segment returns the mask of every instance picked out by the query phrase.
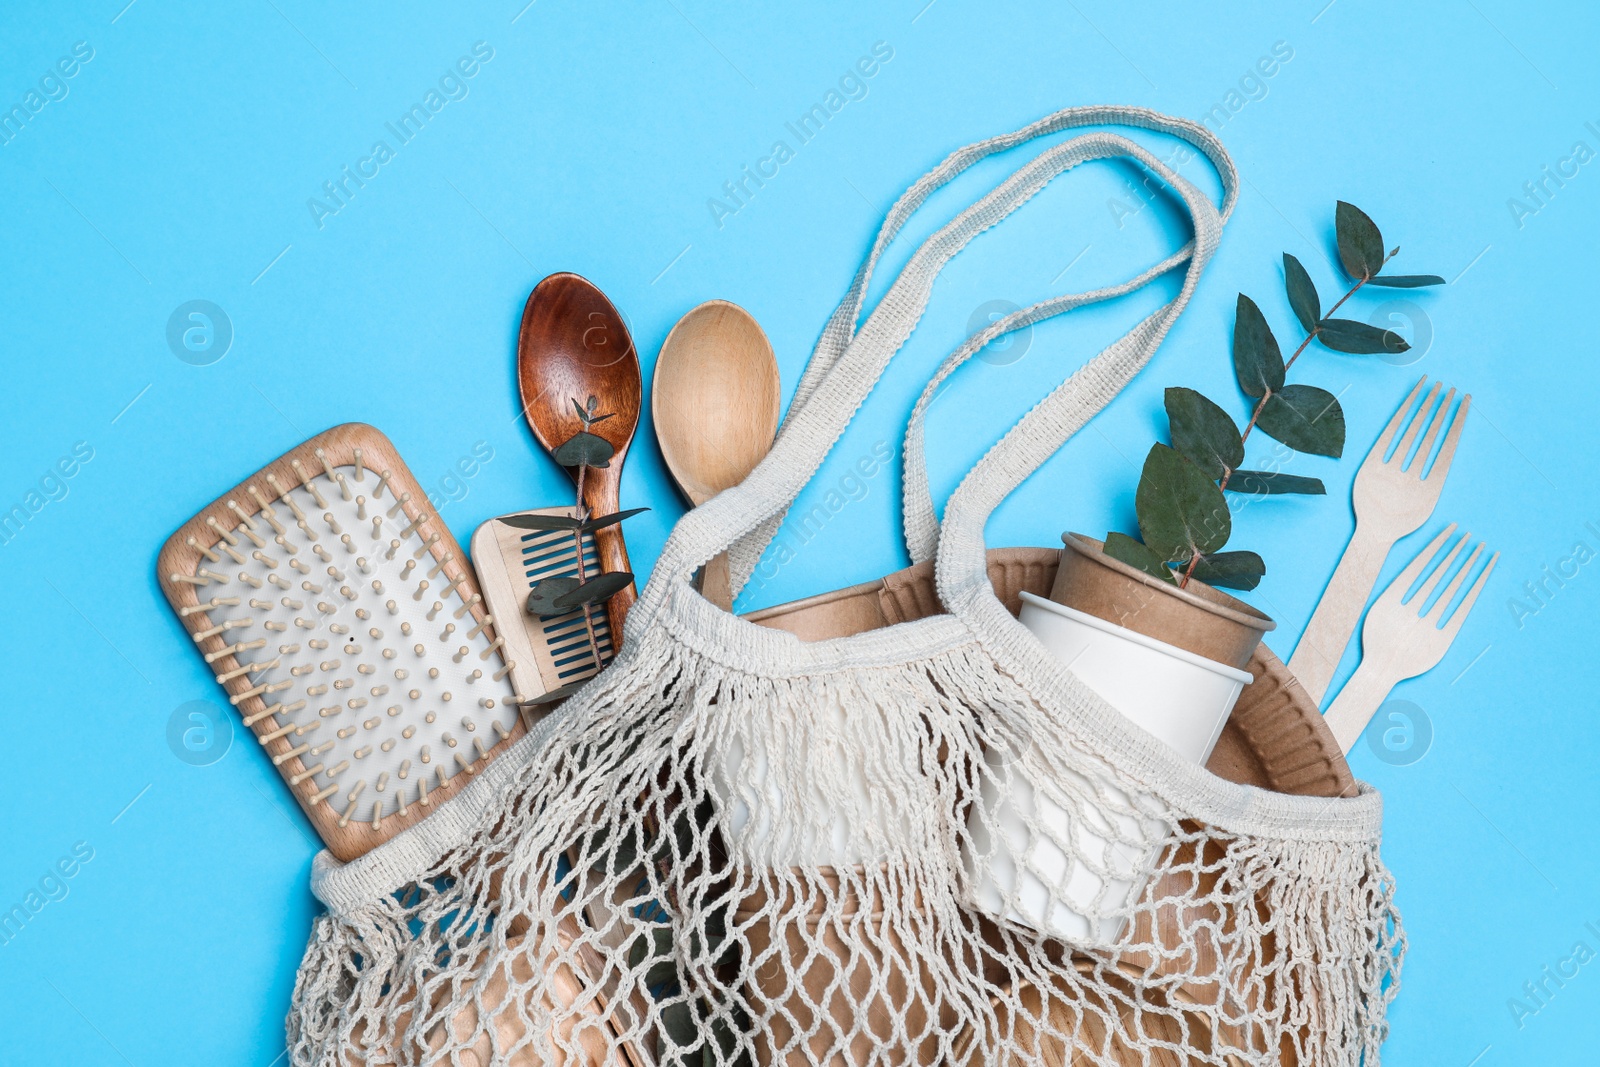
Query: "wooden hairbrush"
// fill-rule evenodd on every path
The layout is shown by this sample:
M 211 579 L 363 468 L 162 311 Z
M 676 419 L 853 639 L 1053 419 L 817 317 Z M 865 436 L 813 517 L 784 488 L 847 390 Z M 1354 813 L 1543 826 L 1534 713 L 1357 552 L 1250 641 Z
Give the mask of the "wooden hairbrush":
M 525 732 L 508 660 L 465 557 L 388 439 L 370 425 L 348 424 L 329 429 L 266 466 L 193 517 L 168 540 L 157 559 L 160 585 L 229 698 L 265 749 L 321 838 L 338 860 L 352 860 L 422 819 Z

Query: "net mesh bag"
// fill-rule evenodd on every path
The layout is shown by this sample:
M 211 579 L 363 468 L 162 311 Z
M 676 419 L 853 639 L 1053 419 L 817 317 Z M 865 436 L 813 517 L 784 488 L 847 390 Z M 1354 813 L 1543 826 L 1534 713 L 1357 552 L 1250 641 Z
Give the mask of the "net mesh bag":
M 288 1024 L 292 1064 L 744 1065 L 797 1064 L 1376 1064 L 1405 943 L 1380 851 L 1381 799 L 1369 789 L 1337 800 L 1283 795 L 1221 781 L 1132 726 L 1049 657 L 995 597 L 984 568 L 983 522 L 999 501 L 1116 394 L 1148 359 L 1189 297 L 1235 199 L 1232 161 L 1203 127 L 1136 109 L 1073 109 L 953 154 L 900 198 L 818 347 L 772 454 L 749 479 L 681 520 L 627 623 L 627 642 L 614 663 L 430 818 L 348 865 L 318 857 L 312 885 L 323 904 L 298 977 Z M 730 546 L 736 586 L 921 314 L 937 270 L 965 244 L 1075 164 L 1110 156 L 1131 156 L 1170 187 L 1194 220 L 1194 241 L 1127 284 L 1035 304 L 974 335 L 949 357 L 915 409 L 907 438 L 906 535 L 913 560 L 934 559 L 942 615 L 811 644 L 720 612 L 691 588 L 694 568 Z M 991 339 L 1027 323 L 1128 292 L 1182 267 L 1183 290 L 1056 388 L 970 471 L 935 523 L 921 464 L 922 417 L 939 382 Z M 877 256 L 931 191 L 983 157 L 1070 127 L 1114 123 L 1177 136 L 1213 164 L 1224 188 L 1221 209 L 1133 139 L 1090 131 L 1045 149 L 936 233 L 917 251 L 859 330 L 861 305 Z

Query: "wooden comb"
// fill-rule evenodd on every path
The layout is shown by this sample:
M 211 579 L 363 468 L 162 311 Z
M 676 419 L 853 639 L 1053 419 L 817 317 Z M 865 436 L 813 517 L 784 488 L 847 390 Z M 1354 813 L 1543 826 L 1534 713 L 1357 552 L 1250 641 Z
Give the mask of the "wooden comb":
M 485 601 L 506 642 L 507 655 L 514 661 L 510 679 L 518 692 L 528 694 L 530 702 L 550 706 L 601 670 L 615 656 L 611 614 L 604 605 L 591 605 L 587 620 L 583 608 L 559 616 L 539 617 L 528 614 L 525 603 L 534 584 L 542 579 L 562 576 L 579 577 L 578 552 L 571 530 L 522 530 L 501 520 L 522 515 L 575 515 L 574 507 L 533 509 L 491 519 L 478 527 L 471 540 L 472 555 L 482 582 Z M 584 574 L 591 579 L 600 572 L 600 556 L 593 533 L 582 534 Z
M 159 584 L 211 668 L 334 857 L 348 862 L 418 822 L 526 731 L 509 677 L 516 670 L 494 630 L 467 560 L 386 436 L 368 425 L 345 424 L 326 431 L 269 464 L 200 512 L 171 537 L 158 555 Z

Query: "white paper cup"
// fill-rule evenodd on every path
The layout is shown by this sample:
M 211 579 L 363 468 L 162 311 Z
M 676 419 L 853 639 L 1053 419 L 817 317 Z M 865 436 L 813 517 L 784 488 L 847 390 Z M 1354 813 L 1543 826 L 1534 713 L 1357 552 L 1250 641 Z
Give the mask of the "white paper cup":
M 1147 883 L 1167 834 L 1164 822 L 1136 813 L 1159 807 L 1152 798 L 1135 797 L 1069 772 L 1070 780 L 1054 783 L 1061 791 L 1083 797 L 1106 796 L 1106 802 L 1075 804 L 1077 817 L 1027 778 L 1012 753 L 990 750 L 984 758 L 993 773 L 981 779 L 982 810 L 968 820 L 975 850 L 986 862 L 968 857 L 977 903 L 991 913 L 1068 940 L 1112 942 L 1120 935 L 1130 908 Z M 1024 591 L 1020 620 L 1083 683 L 1140 727 L 1197 764 L 1207 760 L 1249 674 Z

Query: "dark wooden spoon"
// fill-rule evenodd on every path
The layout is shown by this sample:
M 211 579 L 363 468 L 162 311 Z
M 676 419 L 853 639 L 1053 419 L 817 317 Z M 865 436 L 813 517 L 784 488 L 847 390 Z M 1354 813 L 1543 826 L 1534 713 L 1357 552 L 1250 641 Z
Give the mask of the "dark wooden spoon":
M 535 287 L 526 303 L 518 343 L 518 377 L 524 416 L 540 446 L 551 452 L 584 428 L 573 403 L 586 404 L 590 396 L 598 398 L 597 413 L 612 415 L 592 427 L 591 431 L 604 439 L 616 450 L 606 469 L 590 469 L 584 480 L 584 504 L 594 516 L 619 511 L 619 484 L 623 461 L 636 430 L 642 401 L 642 378 L 636 350 L 620 313 L 596 286 L 573 272 L 547 276 Z M 604 572 L 631 571 L 620 524 L 612 524 L 593 533 L 599 565 Z M 611 597 L 606 604 L 613 648 L 621 647 L 624 617 L 638 595 L 632 584 Z M 576 482 L 577 468 L 564 468 Z

